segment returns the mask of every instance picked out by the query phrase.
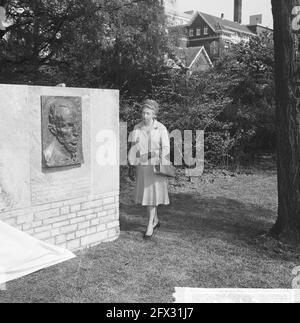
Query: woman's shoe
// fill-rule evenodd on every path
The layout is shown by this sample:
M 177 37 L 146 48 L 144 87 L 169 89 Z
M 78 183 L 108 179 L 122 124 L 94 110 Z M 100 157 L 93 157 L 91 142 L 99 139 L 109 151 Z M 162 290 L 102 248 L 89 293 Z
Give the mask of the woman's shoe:
M 151 235 L 147 235 L 147 232 L 149 231 L 145 231 L 144 233 L 144 236 L 143 236 L 145 240 L 149 240 L 153 237 L 154 233 L 154 227 Z
M 153 227 L 154 231 L 155 229 L 159 229 L 161 225 L 161 223 L 159 222 Z
M 144 234 L 143 238 L 145 239 L 143 240 L 149 240 L 153 237 L 154 231 L 151 236 L 150 234 L 150 236 L 145 233 Z

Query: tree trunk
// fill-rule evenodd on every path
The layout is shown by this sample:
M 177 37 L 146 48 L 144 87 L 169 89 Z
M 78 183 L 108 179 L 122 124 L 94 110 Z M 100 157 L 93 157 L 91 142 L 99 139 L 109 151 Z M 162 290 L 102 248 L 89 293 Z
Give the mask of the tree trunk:
M 286 241 L 300 243 L 300 56 L 299 52 L 300 34 L 300 0 L 272 0 L 274 23 L 275 59 L 276 65 L 275 69 L 276 77 L 276 101 L 277 145 L 278 189 L 279 200 L 278 215 L 278 219 L 271 232 L 275 236 Z

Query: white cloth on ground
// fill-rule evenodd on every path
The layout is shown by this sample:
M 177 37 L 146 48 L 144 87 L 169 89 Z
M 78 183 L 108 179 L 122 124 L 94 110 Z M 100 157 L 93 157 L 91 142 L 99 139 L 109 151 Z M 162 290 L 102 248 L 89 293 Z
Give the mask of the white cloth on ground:
M 40 270 L 60 263 L 76 257 L 73 253 L 65 249 L 51 245 L 36 239 L 29 235 L 1 221 L 0 222 L 0 284 L 2 284 L 27 275 Z

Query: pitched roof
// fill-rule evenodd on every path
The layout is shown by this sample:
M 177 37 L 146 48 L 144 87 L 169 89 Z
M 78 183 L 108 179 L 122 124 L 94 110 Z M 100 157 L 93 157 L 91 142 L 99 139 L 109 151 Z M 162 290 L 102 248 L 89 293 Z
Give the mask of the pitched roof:
M 224 19 L 201 12 L 198 12 L 198 15 L 202 16 L 202 17 L 214 31 L 223 30 L 229 30 L 241 32 L 253 35 L 256 35 L 245 25 L 239 24 L 239 23 Z M 192 24 L 195 19 L 196 15 L 192 21 L 189 23 Z
M 190 66 L 196 57 L 199 52 L 201 48 L 199 47 L 191 47 L 189 48 L 183 48 L 182 51 L 183 56 L 184 55 L 185 60 L 185 64 L 188 68 Z
M 176 50 L 176 55 L 180 60 L 186 68 L 191 68 L 191 67 L 201 53 L 205 56 L 208 63 L 209 66 L 210 64 L 211 68 L 213 65 L 204 47 L 202 46 L 200 47 L 178 48 Z

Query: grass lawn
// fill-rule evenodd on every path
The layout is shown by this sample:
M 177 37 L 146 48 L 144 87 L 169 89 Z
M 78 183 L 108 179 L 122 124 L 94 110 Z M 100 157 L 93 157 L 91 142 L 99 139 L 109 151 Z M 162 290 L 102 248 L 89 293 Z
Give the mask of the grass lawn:
M 100 245 L 89 250 L 78 252 L 78 258 L 9 283 L 6 291 L 0 291 L 0 302 L 146 302 L 171 302 L 175 287 L 217 288 L 291 288 L 292 269 L 300 263 L 300 257 L 298 253 L 278 243 L 262 237 L 276 221 L 277 195 L 275 171 L 257 171 L 251 173 L 234 176 L 227 176 L 221 172 L 206 175 L 192 183 L 187 182 L 182 176 L 176 181 L 170 180 L 171 206 L 159 208 L 162 225 L 151 241 L 143 241 L 143 234 L 147 220 L 144 208 L 133 205 L 132 198 L 133 184 L 125 181 L 121 185 L 121 235 L 117 241 Z

